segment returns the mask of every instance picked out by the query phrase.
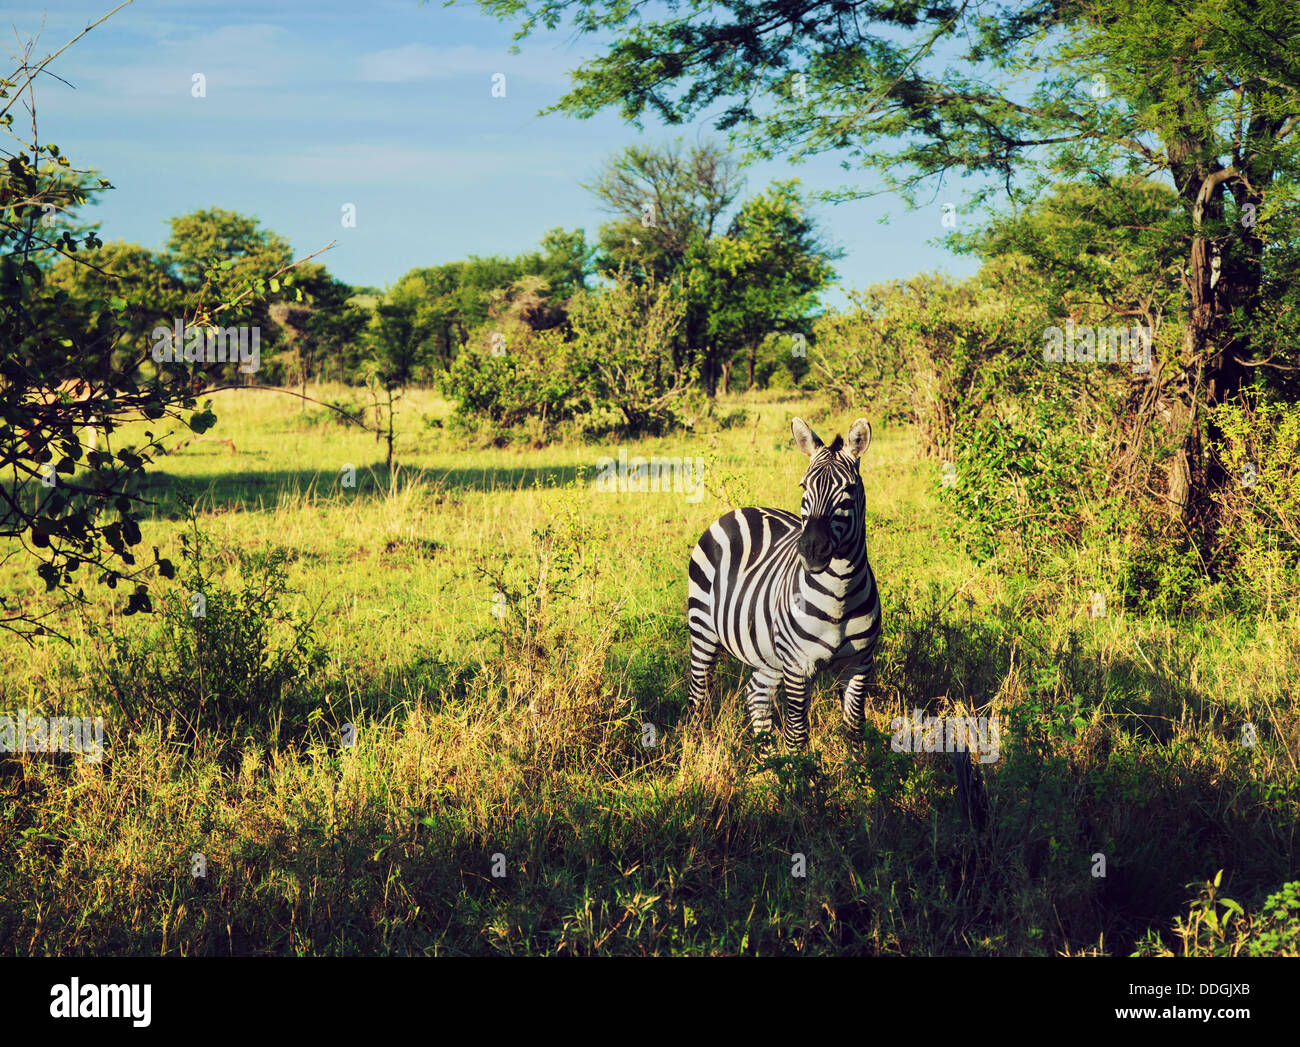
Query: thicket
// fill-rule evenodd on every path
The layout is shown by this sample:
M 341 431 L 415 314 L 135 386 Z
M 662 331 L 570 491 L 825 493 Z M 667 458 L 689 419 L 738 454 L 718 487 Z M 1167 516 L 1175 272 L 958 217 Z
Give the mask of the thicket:
M 1066 185 L 1034 215 L 993 223 L 966 243 L 986 256 L 979 275 L 962 281 L 931 275 L 874 286 L 854 296 L 850 308 L 819 317 L 809 355 L 811 384 L 837 408 L 910 425 L 934 466 L 934 482 L 951 509 L 951 532 L 977 560 L 1034 575 L 1058 552 L 1083 547 L 1099 554 L 1099 584 L 1114 602 L 1171 615 L 1213 606 L 1285 616 L 1300 594 L 1300 410 L 1286 381 L 1261 370 L 1234 400 L 1208 412 L 1202 423 L 1220 431 L 1216 463 L 1228 479 L 1216 488 L 1214 512 L 1187 524 L 1170 511 L 1169 468 L 1179 445 L 1169 406 L 1185 331 L 1166 317 L 1177 298 L 1176 274 L 1149 281 L 1149 268 L 1159 264 L 1147 244 L 1117 242 L 1113 257 L 1064 263 L 1067 243 L 1085 239 L 1076 227 L 1085 189 Z M 1052 359 L 1053 329 L 1085 346 L 1084 334 L 1100 345 L 1101 332 L 1145 326 L 1151 337 L 1149 362 L 1132 336 L 1128 360 Z M 1278 284 L 1280 320 L 1269 331 L 1281 353 L 1289 343 L 1289 285 Z M 1147 187 L 1131 190 L 1153 223 L 1168 201 Z
M 621 271 L 607 289 L 579 291 L 568 303 L 568 324 L 535 332 L 509 310 L 500 311 L 455 358 L 443 376 L 446 395 L 458 401 L 456 420 L 463 429 L 473 429 L 484 421 L 497 430 L 534 422 L 540 434 L 550 435 L 562 424 L 577 432 L 593 435 L 612 433 L 659 435 L 680 423 L 684 376 L 672 359 L 673 338 L 684 316 L 684 303 L 678 291 L 669 284 L 639 285 Z

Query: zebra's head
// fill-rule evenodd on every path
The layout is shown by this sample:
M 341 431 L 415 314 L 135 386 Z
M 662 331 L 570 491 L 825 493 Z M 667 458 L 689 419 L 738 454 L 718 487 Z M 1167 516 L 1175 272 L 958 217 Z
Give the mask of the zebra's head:
M 804 421 L 796 417 L 791 424 L 796 445 L 810 460 L 801 484 L 803 492 L 801 505 L 802 527 L 797 549 L 804 568 L 813 573 L 825 570 L 834 557 L 844 558 L 862 538 L 865 499 L 858 461 L 871 442 L 871 426 L 865 419 L 859 419 L 850 426 L 847 438 L 837 435 L 829 446 L 825 445 Z

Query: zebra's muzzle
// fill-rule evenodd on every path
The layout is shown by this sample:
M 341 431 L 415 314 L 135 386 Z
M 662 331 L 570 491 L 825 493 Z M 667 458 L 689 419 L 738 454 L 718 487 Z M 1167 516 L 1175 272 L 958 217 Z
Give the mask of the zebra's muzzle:
M 805 568 L 813 574 L 826 569 L 829 565 L 833 550 L 833 543 L 829 520 L 820 517 L 807 519 L 804 523 L 797 547 L 798 554 Z

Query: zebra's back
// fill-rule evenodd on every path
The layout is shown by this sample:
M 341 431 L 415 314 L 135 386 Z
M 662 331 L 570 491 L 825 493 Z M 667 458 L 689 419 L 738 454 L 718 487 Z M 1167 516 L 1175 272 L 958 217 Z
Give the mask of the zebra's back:
M 692 632 L 715 636 L 723 648 L 749 666 L 781 667 L 772 639 L 769 626 L 774 619 L 779 598 L 788 594 L 788 582 L 795 560 L 795 545 L 799 536 L 799 517 L 785 510 L 752 507 L 736 510 L 719 518 L 706 530 L 694 548 L 689 562 L 688 619 Z

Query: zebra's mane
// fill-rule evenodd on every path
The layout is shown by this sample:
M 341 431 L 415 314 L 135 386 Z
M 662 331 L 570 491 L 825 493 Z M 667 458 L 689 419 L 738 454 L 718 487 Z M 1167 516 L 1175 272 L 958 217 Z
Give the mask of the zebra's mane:
M 838 434 L 827 448 L 828 452 L 831 454 L 837 454 L 842 450 L 844 442 L 842 435 Z

